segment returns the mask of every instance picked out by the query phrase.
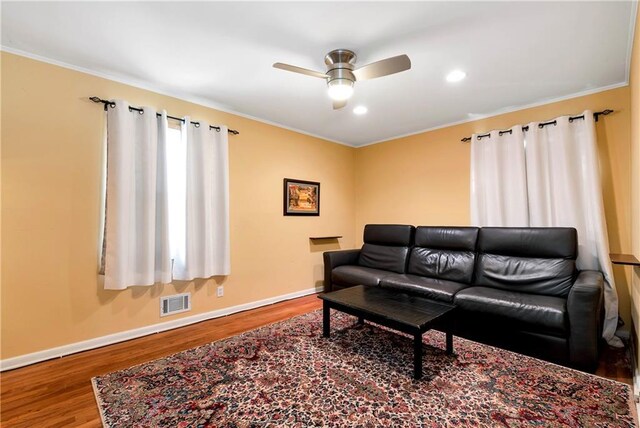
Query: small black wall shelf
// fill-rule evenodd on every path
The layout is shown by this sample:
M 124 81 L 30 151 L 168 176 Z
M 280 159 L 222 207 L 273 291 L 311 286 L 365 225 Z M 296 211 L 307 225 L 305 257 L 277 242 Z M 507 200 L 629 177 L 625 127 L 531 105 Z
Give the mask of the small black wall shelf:
M 342 238 L 341 234 L 340 236 L 325 236 L 309 237 L 309 239 L 313 241 L 318 240 L 329 240 Z

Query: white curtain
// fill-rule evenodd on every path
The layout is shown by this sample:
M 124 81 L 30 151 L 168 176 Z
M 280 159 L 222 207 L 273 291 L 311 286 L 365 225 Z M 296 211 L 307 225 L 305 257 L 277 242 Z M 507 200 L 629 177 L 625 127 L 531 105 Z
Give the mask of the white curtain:
M 123 289 L 133 285 L 151 285 L 155 283 L 167 283 L 171 281 L 170 256 L 168 228 L 168 213 L 166 165 L 166 139 L 167 117 L 164 111 L 158 119 L 154 108 L 144 107 L 142 114 L 134 110 L 130 111 L 126 101 L 116 100 L 116 108 L 108 108 L 107 127 L 108 142 L 107 153 L 106 216 L 105 251 L 105 288 L 116 290 Z
M 537 227 L 568 226 L 577 228 L 579 246 L 577 264 L 579 270 L 598 270 L 603 272 L 605 280 L 605 320 L 602 337 L 614 346 L 622 346 L 622 342 L 614 335 L 617 327 L 618 313 L 618 302 L 609 255 L 608 235 L 606 227 L 596 140 L 595 122 L 592 111 L 584 111 L 584 119 L 570 120 L 570 116 L 558 117 L 554 123 L 540 128 L 539 123 L 531 123 L 526 134 L 526 158 L 529 204 L 530 226 Z
M 217 131 L 204 122 L 195 127 L 187 116 L 176 139 L 169 135 L 178 131 L 168 129 L 167 116 L 165 110 L 158 116 L 154 108 L 144 107 L 142 112 L 129 109 L 129 104 L 121 100 L 115 100 L 116 108 L 108 108 L 107 125 L 107 163 L 105 229 L 103 246 L 105 283 L 105 289 L 120 290 L 131 286 L 170 283 L 172 279 L 185 280 L 230 274 L 228 163 L 228 129 L 222 125 Z
M 526 166 L 522 126 L 517 126 L 507 131 L 492 131 L 489 136 L 480 137 L 476 134 L 472 135 L 471 146 L 471 210 L 472 224 L 479 226 L 503 226 L 512 227 L 528 225 Z
M 479 139 L 475 134 L 472 138 L 471 157 L 471 212 L 472 224 L 479 226 L 575 227 L 578 235 L 578 251 L 577 268 L 581 270 L 597 270 L 603 273 L 605 280 L 604 298 L 605 306 L 605 322 L 603 328 L 603 337 L 611 346 L 622 346 L 622 342 L 615 335 L 618 317 L 618 300 L 611 266 L 597 151 L 595 124 L 592 111 L 584 111 L 584 119 L 571 120 L 569 116 L 557 118 L 554 123 L 543 126 L 539 122 L 529 123 L 527 132 L 523 133 L 520 126 L 513 127 L 507 139 L 504 131 L 491 131 L 491 137 Z
M 183 146 L 185 151 L 183 159 L 186 163 L 186 175 L 183 188 L 177 190 L 185 204 L 171 209 L 171 225 L 175 227 L 171 235 L 172 256 L 174 261 L 173 275 L 176 280 L 191 280 L 195 278 L 206 278 L 216 275 L 228 275 L 230 271 L 228 166 L 228 133 L 226 127 L 221 126 L 219 131 L 210 128 L 206 122 L 202 122 L 197 127 L 191 124 L 187 116 L 182 127 Z

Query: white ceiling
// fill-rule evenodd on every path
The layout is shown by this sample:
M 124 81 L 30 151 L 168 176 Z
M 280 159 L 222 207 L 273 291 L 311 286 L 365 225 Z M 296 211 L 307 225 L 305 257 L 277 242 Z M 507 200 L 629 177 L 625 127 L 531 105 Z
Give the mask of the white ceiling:
M 4 50 L 42 57 L 126 82 L 354 146 L 358 146 L 523 106 L 627 83 L 635 8 L 633 2 L 208 2 L 34 2 L 16 3 L 3 1 L 1 42 Z M 360 65 L 404 53 L 412 59 L 412 70 L 374 80 L 358 82 L 348 108 L 333 111 L 324 81 L 271 68 L 274 62 L 283 62 L 325 72 L 323 56 L 336 47 L 355 50 Z M 467 71 L 467 79 L 455 84 L 446 82 L 445 75 L 455 67 Z M 351 109 L 358 104 L 368 106 L 369 114 L 356 117 Z

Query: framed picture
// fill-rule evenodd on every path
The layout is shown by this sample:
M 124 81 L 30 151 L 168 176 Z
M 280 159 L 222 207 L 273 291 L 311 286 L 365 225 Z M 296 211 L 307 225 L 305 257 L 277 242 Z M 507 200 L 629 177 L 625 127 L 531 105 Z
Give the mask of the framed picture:
M 320 183 L 308 181 L 285 178 L 284 181 L 284 195 L 283 193 L 284 206 L 283 215 L 305 216 L 319 216 L 320 204 Z

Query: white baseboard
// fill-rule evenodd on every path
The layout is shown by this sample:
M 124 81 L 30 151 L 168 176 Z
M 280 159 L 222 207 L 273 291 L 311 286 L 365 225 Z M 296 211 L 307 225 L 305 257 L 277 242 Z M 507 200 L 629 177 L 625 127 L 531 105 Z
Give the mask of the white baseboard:
M 83 341 L 15 357 L 0 360 L 0 371 L 5 371 L 52 359 L 125 341 L 144 336 L 169 330 L 203 321 L 228 315 L 239 312 L 264 306 L 283 301 L 316 293 L 323 290 L 319 288 L 310 288 L 304 290 L 221 309 L 142 327 Z

